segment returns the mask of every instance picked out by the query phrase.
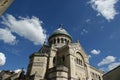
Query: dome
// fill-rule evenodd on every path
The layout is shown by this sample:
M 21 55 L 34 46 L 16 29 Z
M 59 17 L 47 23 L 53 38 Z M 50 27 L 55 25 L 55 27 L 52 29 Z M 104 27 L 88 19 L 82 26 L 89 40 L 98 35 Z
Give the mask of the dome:
M 71 39 L 72 39 L 70 34 L 64 29 L 61 27 L 57 29 L 53 32 L 53 34 L 48 38 L 50 38 L 57 35 L 64 35 L 70 38 Z

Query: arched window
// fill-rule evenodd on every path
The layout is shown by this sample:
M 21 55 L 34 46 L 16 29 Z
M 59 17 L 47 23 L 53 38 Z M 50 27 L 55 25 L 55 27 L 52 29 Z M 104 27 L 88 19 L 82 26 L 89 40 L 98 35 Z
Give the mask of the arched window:
M 79 59 L 78 58 L 79 62 L 78 64 L 81 65 L 81 60 Z
M 64 43 L 63 38 L 61 38 L 61 43 Z
M 99 80 L 101 80 L 100 76 L 99 75 Z
M 56 59 L 56 57 L 53 58 L 53 62 L 55 65 Z
M 54 39 L 54 45 L 56 43 L 56 39 Z
M 62 59 L 64 63 L 65 60 L 65 56 L 63 54 Z
M 62 64 L 63 65 L 64 65 L 65 57 L 63 54 L 61 58 Z
M 58 37 L 57 42 L 58 43 L 60 43 L 60 39 Z
M 81 65 L 82 67 L 84 63 L 83 64 L 84 61 L 82 56 L 78 51 L 76 54 L 77 64 Z
M 69 40 L 66 42 L 69 43 Z
M 67 43 L 67 39 L 65 39 L 65 43 Z
M 79 63 L 79 59 L 77 57 L 76 62 L 78 65 Z
M 80 65 L 82 65 L 82 60 L 80 60 Z

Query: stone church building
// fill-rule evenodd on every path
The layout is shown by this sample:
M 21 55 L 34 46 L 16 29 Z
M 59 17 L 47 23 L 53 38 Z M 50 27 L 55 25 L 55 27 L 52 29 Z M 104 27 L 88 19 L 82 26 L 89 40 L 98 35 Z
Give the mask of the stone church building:
M 27 80 L 104 80 L 102 79 L 103 73 L 104 72 L 97 69 L 89 64 L 89 57 L 85 52 L 79 42 L 73 43 L 72 41 L 72 37 L 66 30 L 61 27 L 57 29 L 49 36 L 48 40 L 48 44 L 43 44 L 42 48 L 37 52 L 34 53 L 30 55 L 29 60 L 30 58 L 29 62 L 26 77 L 27 75 Z

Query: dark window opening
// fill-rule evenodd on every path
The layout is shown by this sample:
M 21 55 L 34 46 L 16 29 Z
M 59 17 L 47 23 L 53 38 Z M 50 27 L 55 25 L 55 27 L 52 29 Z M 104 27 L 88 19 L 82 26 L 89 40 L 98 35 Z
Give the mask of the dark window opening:
M 58 43 L 60 43 L 60 39 L 58 37 L 57 42 Z
M 54 65 L 55 63 L 56 58 L 54 56 L 53 61 Z
M 54 45 L 56 43 L 56 39 L 54 39 Z
M 61 39 L 61 43 L 64 43 L 64 41 L 62 37 Z
M 62 59 L 64 63 L 65 59 L 65 58 L 63 54 Z

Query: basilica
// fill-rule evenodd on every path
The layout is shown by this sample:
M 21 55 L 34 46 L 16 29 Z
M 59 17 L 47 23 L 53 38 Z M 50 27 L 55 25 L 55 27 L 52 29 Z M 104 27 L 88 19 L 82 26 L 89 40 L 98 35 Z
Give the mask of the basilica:
M 79 41 L 76 41 L 74 44 L 72 41 L 72 36 L 60 25 L 58 29 L 57 29 L 49 36 L 48 40 L 48 44 L 43 44 L 43 45 L 39 51 L 37 52 L 32 53 L 29 57 L 29 62 L 27 71 L 26 76 L 26 80 L 103 80 L 102 75 L 103 77 L 103 71 L 101 71 L 97 69 L 89 64 L 89 57 L 82 47 Z

